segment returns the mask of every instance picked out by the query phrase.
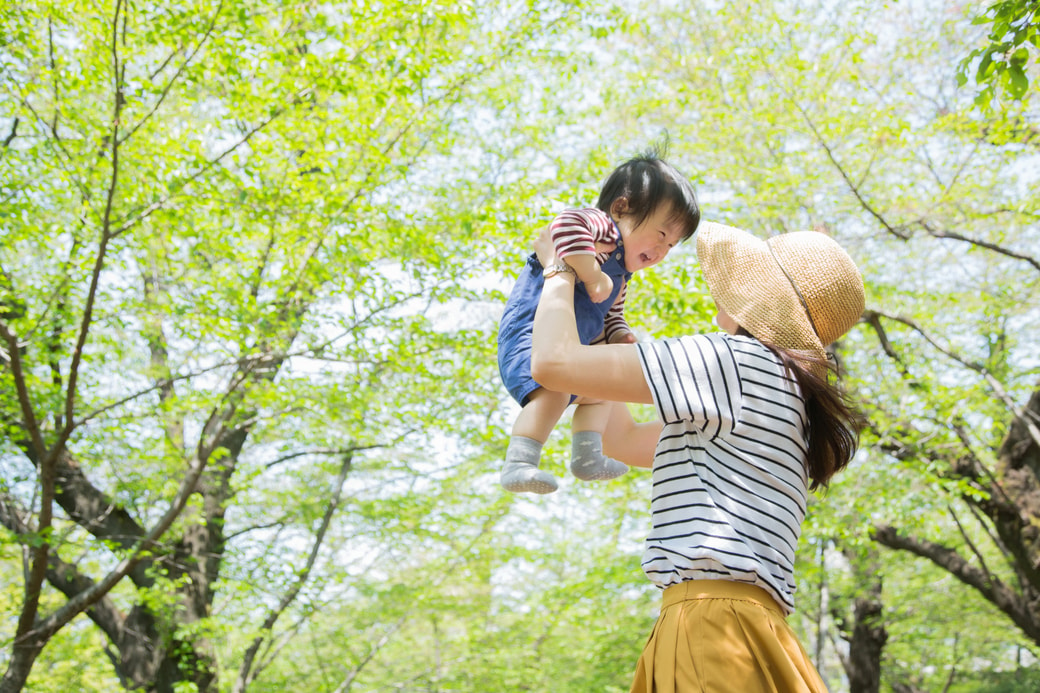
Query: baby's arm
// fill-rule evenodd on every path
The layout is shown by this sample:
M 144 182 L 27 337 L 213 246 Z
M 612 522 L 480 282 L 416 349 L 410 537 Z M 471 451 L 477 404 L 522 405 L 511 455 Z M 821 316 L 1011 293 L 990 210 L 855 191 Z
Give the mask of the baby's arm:
M 565 262 L 574 269 L 577 276 L 585 284 L 586 290 L 593 302 L 599 303 L 607 299 L 613 289 L 613 282 L 609 276 L 603 273 L 596 257 L 595 239 L 604 232 L 597 227 L 605 225 L 609 231 L 611 223 L 609 217 L 597 211 L 581 210 L 567 210 L 556 217 L 550 226 L 557 259 Z
M 608 299 L 613 289 L 613 280 L 602 271 L 599 263 L 594 255 L 573 254 L 566 257 L 565 262 L 572 267 L 580 280 L 584 283 L 587 292 L 594 303 L 599 303 Z

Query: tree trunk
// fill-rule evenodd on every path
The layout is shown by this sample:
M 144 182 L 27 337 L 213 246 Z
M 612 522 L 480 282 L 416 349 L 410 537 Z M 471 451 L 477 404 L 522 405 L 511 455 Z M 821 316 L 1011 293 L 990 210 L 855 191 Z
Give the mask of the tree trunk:
M 1002 553 L 1016 575 L 1014 581 L 1005 581 L 990 571 L 984 562 L 966 557 L 956 548 L 908 535 L 895 527 L 884 525 L 874 527 L 873 538 L 882 545 L 926 558 L 978 592 L 1008 616 L 1023 633 L 1040 646 L 1040 503 L 1040 433 L 1037 429 L 1040 421 L 1040 388 L 1032 394 L 1024 411 L 1016 413 L 1007 434 L 998 451 L 996 468 L 991 471 L 967 449 L 960 456 L 949 460 L 949 476 L 968 481 L 981 494 L 963 494 L 962 500 L 987 521 L 995 534 L 993 543 Z M 902 458 L 928 454 L 905 444 Z
M 849 560 L 856 578 L 857 593 L 853 601 L 851 614 L 836 606 L 833 613 L 842 635 L 849 645 L 849 656 L 841 660 L 849 681 L 850 693 L 879 693 L 881 681 L 881 660 L 883 649 L 888 637 L 883 618 L 882 586 L 876 549 L 867 550 L 866 555 L 858 555 L 851 549 L 846 549 L 842 551 Z
M 0 682 L 0 693 L 17 693 L 23 690 L 34 663 L 45 643 L 33 640 L 23 644 L 15 644 L 12 648 L 12 656 L 7 668 Z
M 854 607 L 854 625 L 849 643 L 850 649 L 846 672 L 849 679 L 850 693 L 876 693 L 880 692 L 882 650 L 888 638 L 882 616 L 882 604 L 880 598 L 880 588 L 876 594 L 870 594 L 856 599 Z

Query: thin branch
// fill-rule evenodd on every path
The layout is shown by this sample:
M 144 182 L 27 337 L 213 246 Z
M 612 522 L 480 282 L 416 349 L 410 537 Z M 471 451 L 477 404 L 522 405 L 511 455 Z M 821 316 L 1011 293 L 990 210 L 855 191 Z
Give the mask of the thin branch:
M 380 639 L 371 645 L 368 652 L 346 676 L 339 686 L 335 689 L 334 693 L 343 693 L 351 688 L 355 679 L 363 670 L 390 641 L 392 635 L 402 628 L 409 618 L 410 614 L 406 613 L 386 629 Z
M 995 528 L 991 527 L 992 519 L 982 514 L 973 503 L 967 503 L 966 505 L 976 521 L 983 529 L 987 537 L 998 549 L 1005 560 L 1005 564 L 1014 572 L 1019 583 L 1019 590 L 1024 591 L 1029 583 L 1028 575 L 1015 560 L 1014 554 L 1000 537 Z
M 80 178 L 67 164 L 73 161 L 73 157 L 66 148 L 58 133 L 36 110 L 28 100 L 23 98 L 21 103 L 36 119 L 50 133 L 56 148 L 62 153 L 63 157 L 56 157 L 56 161 L 66 176 L 74 183 L 84 202 L 89 204 L 91 200 L 89 190 Z
M 17 129 L 21 120 L 16 116 L 13 121 L 10 133 L 6 137 L 3 142 L 3 147 L 7 148 L 15 138 L 17 134 Z
M 901 240 L 909 240 L 910 235 L 906 230 L 906 225 L 894 227 L 866 200 L 861 191 L 863 177 L 859 183 L 853 182 L 843 166 L 838 160 L 833 150 L 803 107 L 785 89 L 785 94 L 801 115 L 827 156 L 863 209 L 873 216 L 884 229 Z M 1007 257 L 1026 262 L 1040 272 L 1040 260 L 1031 256 L 1011 250 L 999 245 L 982 239 L 969 237 L 956 232 L 936 229 L 924 219 L 913 222 L 934 238 L 956 240 L 989 250 Z M 937 183 L 948 192 L 950 186 L 937 179 Z
M 877 314 L 886 318 L 905 325 L 917 333 L 936 350 L 965 367 L 981 375 L 989 386 L 997 398 L 1014 416 L 1018 420 L 1022 421 L 1034 443 L 1040 448 L 1040 429 L 1031 417 L 1018 407 L 999 381 L 993 376 L 985 365 L 965 359 L 949 348 L 941 345 L 911 319 L 877 312 Z
M 983 463 L 975 452 L 966 430 L 962 422 L 956 421 L 950 426 L 968 453 L 971 463 L 973 480 L 983 478 L 991 491 L 995 490 L 1001 499 L 1011 507 L 1016 505 L 1010 497 L 1003 485 L 988 467 Z M 961 465 L 954 466 L 959 470 Z
M 956 677 L 958 663 L 960 658 L 957 653 L 960 637 L 960 633 L 958 632 L 954 634 L 954 640 L 952 645 L 953 655 L 953 662 L 950 667 L 950 671 L 943 689 L 943 693 L 947 693 L 954 682 Z
M 161 199 L 146 206 L 135 212 L 132 217 L 124 219 L 120 225 L 111 232 L 113 238 L 121 235 L 163 208 L 188 185 L 193 182 L 243 145 L 282 114 L 285 109 L 280 107 L 274 111 L 270 117 L 248 131 L 243 138 L 231 146 L 213 159 L 206 162 L 196 171 L 183 179 L 176 186 L 172 188 L 170 193 Z
M 953 507 L 947 503 L 947 509 L 956 525 L 961 536 L 971 552 L 978 560 L 980 568 L 986 576 L 992 576 L 992 573 L 986 564 L 985 559 L 973 541 L 968 535 Z
M 894 227 L 866 200 L 861 191 L 861 185 L 854 182 L 849 174 L 838 160 L 833 150 L 815 124 L 813 120 L 801 104 L 783 85 L 782 80 L 774 79 L 775 84 L 782 90 L 786 98 L 799 113 L 830 161 L 862 208 L 870 214 L 886 231 L 902 240 L 908 240 L 911 236 L 901 227 Z
M 49 56 L 49 64 L 52 77 L 54 108 L 50 125 L 52 131 L 57 139 L 57 128 L 59 113 L 60 95 L 58 79 L 58 73 L 54 49 L 53 30 L 53 18 L 48 14 L 47 27 L 48 48 Z
M 926 231 L 931 236 L 938 239 L 951 239 L 967 243 L 974 246 L 980 247 L 1011 258 L 1024 261 L 1040 271 L 1040 259 L 1005 248 L 999 245 L 982 239 L 969 237 L 956 232 L 937 229 L 926 220 L 919 220 L 915 223 Z
M 362 446 L 352 446 L 344 448 L 324 448 L 305 450 L 282 456 L 273 461 L 266 464 L 265 469 L 269 470 L 278 465 L 296 458 L 314 455 L 341 455 L 350 456 L 357 452 L 384 448 L 386 445 L 366 445 Z
M 245 652 L 238 676 L 233 688 L 234 693 L 242 693 L 259 672 L 251 671 L 258 650 L 284 611 L 293 603 L 308 580 L 315 564 L 331 521 L 341 501 L 343 486 L 352 467 L 353 453 L 344 456 L 340 470 L 335 482 L 333 495 L 326 509 L 306 563 L 298 573 L 296 582 L 283 596 L 279 603 L 269 614 L 261 627 L 261 634 L 255 638 Z
M 23 418 L 22 429 L 28 433 L 34 453 L 41 459 L 45 453 L 46 447 L 30 397 L 23 368 L 18 338 L 16 334 L 10 330 L 6 323 L 0 320 L 0 336 L 6 344 L 8 353 L 5 361 L 11 372 L 20 409 Z
M 901 374 L 905 378 L 913 378 L 910 373 L 906 364 L 896 351 L 888 337 L 887 332 L 881 322 L 881 314 L 874 310 L 869 309 L 864 311 L 862 320 L 873 329 L 885 354 L 894 361 L 897 365 Z
M 154 115 L 164 101 L 174 85 L 194 58 L 210 38 L 223 7 L 223 0 L 221 0 L 213 15 L 212 19 L 202 38 L 194 49 L 179 67 L 176 72 L 168 81 L 150 111 L 144 115 L 138 123 L 126 132 L 121 141 L 126 142 Z M 161 67 L 160 71 L 172 58 L 173 53 Z
M 65 405 L 65 425 L 54 453 L 65 444 L 75 425 L 74 416 L 76 392 L 83 351 L 92 321 L 93 309 L 111 235 L 110 230 L 112 212 L 119 175 L 119 145 L 118 136 L 120 117 L 124 101 L 118 46 L 119 21 L 122 10 L 122 0 L 117 0 L 112 23 L 112 55 L 114 95 L 111 142 L 111 173 L 107 189 L 105 210 L 102 218 L 101 239 L 96 256 L 76 344 L 72 354 Z

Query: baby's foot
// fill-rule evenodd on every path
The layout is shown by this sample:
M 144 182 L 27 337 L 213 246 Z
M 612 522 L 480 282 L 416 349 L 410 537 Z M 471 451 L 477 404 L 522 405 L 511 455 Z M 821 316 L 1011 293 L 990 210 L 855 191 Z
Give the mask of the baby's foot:
M 557 480 L 550 474 L 541 470 L 535 465 L 523 462 L 512 463 L 508 462 L 503 467 L 500 478 L 501 485 L 505 490 L 515 493 L 521 493 L 526 492 L 530 493 L 545 494 L 556 491 L 558 487 Z
M 602 451 L 602 437 L 600 433 L 593 431 L 578 431 L 573 433 L 572 444 L 572 455 L 570 467 L 571 471 L 575 477 L 581 480 L 610 480 L 624 475 L 628 470 L 628 466 L 621 462 L 604 455 Z
M 557 490 L 557 482 L 551 474 L 538 469 L 542 445 L 538 440 L 514 434 L 510 439 L 506 454 L 505 464 L 501 472 L 500 482 L 505 490 L 516 493 L 524 492 L 546 494 Z

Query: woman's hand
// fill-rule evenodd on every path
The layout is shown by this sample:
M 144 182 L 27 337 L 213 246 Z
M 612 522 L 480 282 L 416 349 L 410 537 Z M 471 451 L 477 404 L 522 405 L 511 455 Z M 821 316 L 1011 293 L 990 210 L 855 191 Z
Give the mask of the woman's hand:
M 535 254 L 541 265 L 545 267 L 555 263 L 555 249 L 551 238 L 551 234 L 548 226 L 541 229 L 533 244 Z M 611 252 L 616 249 L 617 243 L 596 242 L 595 247 L 597 253 L 602 253 Z
M 555 249 L 551 239 L 550 228 L 547 226 L 541 229 L 534 242 L 534 251 L 542 267 L 547 267 L 555 263 Z

